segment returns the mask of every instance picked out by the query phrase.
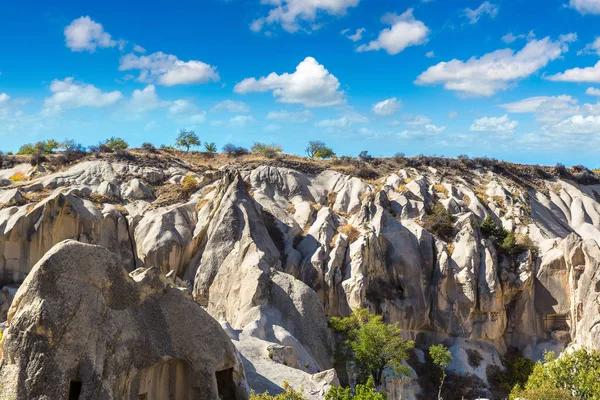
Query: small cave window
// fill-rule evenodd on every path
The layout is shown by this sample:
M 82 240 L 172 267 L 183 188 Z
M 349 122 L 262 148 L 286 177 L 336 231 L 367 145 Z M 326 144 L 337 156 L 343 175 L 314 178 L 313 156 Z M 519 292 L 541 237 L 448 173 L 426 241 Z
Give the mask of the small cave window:
M 72 379 L 70 382 L 69 391 L 69 395 L 68 399 L 71 400 L 78 400 L 80 397 L 81 392 L 82 388 L 82 383 L 80 380 Z
M 220 400 L 236 400 L 234 380 L 233 379 L 233 368 L 215 372 L 217 382 L 218 394 Z

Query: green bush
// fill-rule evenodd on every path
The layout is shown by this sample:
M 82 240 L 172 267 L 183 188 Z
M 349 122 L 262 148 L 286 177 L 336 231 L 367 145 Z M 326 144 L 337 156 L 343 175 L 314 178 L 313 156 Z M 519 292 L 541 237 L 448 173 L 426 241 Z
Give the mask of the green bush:
M 377 385 L 381 385 L 384 370 L 389 369 L 393 370 L 397 373 L 408 375 L 411 371 L 401 362 L 408 358 L 408 353 L 414 346 L 414 342 L 402 339 L 400 335 L 401 331 L 397 324 L 387 324 L 383 322 L 383 318 L 369 313 L 368 309 L 356 309 L 349 318 L 334 317 L 330 318 L 330 325 L 333 329 L 347 338 L 345 345 L 350 357 L 354 362 L 358 371 L 358 383 L 366 383 L 371 377 Z
M 387 398 L 386 394 L 378 392 L 375 387 L 372 378 L 370 377 L 365 385 L 360 384 L 356 385 L 356 394 L 352 394 L 350 388 L 344 388 L 336 386 L 332 387 L 325 395 L 325 400 L 386 400 Z
M 269 395 L 268 391 L 261 394 L 256 394 L 253 390 L 250 396 L 250 400 L 304 400 L 306 399 L 301 391 L 296 391 L 290 386 L 288 382 L 284 381 L 283 386 L 284 392 L 276 395 Z
M 127 142 L 123 139 L 118 137 L 113 136 L 105 141 L 104 144 L 113 151 L 120 150 L 124 150 L 128 148 L 129 146 Z
M 282 146 L 275 144 L 270 145 L 258 142 L 255 142 L 251 148 L 251 152 L 260 154 L 268 158 L 274 158 L 278 154 L 282 152 Z
M 544 398 L 568 399 L 573 398 L 595 400 L 600 399 L 600 351 L 583 348 L 568 354 L 563 354 L 558 360 L 553 352 L 546 353 L 543 362 L 536 363 L 523 388 L 517 385 L 510 394 L 511 399 L 522 398 L 526 400 Z M 556 397 L 534 397 L 541 393 L 546 393 Z
M 335 156 L 335 154 L 331 148 L 327 147 L 325 143 L 321 141 L 310 141 L 306 149 L 305 150 L 307 154 L 310 158 L 325 159 L 331 158 Z
M 441 203 L 436 202 L 431 210 L 422 218 L 423 227 L 428 231 L 446 241 L 450 240 L 454 232 L 454 218 L 449 211 L 445 209 Z
M 506 230 L 502 226 L 498 226 L 492 217 L 488 215 L 483 221 L 480 226 L 480 230 L 483 236 L 491 240 L 499 251 L 506 253 L 504 254 L 514 255 L 519 254 L 526 250 L 527 247 L 519 243 L 516 236 L 513 232 Z

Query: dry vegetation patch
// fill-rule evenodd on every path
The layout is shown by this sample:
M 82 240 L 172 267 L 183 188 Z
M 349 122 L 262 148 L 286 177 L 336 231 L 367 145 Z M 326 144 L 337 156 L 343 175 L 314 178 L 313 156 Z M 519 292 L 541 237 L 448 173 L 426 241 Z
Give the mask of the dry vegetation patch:
M 346 225 L 341 226 L 338 228 L 338 232 L 347 236 L 348 238 L 349 243 L 352 243 L 357 240 L 360 236 L 360 232 L 355 227 L 350 224 L 346 224 Z

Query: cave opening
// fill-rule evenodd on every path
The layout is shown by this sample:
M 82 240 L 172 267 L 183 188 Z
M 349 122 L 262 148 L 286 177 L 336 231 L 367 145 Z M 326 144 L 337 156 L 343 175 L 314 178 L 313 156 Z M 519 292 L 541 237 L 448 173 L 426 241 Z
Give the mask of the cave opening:
M 82 382 L 79 380 L 73 379 L 70 381 L 69 390 L 69 395 L 68 399 L 71 400 L 78 400 L 80 397 L 81 392 L 82 388 Z
M 233 379 L 233 368 L 229 368 L 215 373 L 217 382 L 218 395 L 220 400 L 236 400 L 234 380 Z

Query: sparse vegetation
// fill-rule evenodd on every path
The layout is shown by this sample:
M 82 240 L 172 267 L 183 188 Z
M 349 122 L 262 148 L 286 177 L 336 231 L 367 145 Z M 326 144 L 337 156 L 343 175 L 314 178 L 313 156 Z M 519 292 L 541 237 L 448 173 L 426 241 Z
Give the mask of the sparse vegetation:
M 422 222 L 423 227 L 428 231 L 446 241 L 449 241 L 454 232 L 454 218 L 450 212 L 444 208 L 443 204 L 436 202 L 428 213 L 423 217 Z
M 335 154 L 331 148 L 327 147 L 325 143 L 321 141 L 310 141 L 306 149 L 305 148 L 306 153 L 310 158 L 325 159 L 331 158 L 335 156 Z
M 188 198 L 195 192 L 198 190 L 198 183 L 195 177 L 191 175 L 188 175 L 183 178 L 181 186 L 182 192 L 182 197 L 187 199 Z
M 249 153 L 249 152 L 246 148 L 239 146 L 234 145 L 229 143 L 224 146 L 222 150 L 225 153 L 229 156 L 242 156 Z
M 114 136 L 106 140 L 104 144 L 111 150 L 113 151 L 122 150 L 126 150 L 129 146 L 127 142 L 123 139 L 119 137 L 114 137 Z
M 260 154 L 268 158 L 274 158 L 278 154 L 282 152 L 282 146 L 275 144 L 268 144 L 257 142 L 255 142 L 251 148 L 251 152 L 255 153 Z
M 204 145 L 205 152 L 211 156 L 215 154 L 217 151 L 217 147 L 215 143 L 216 142 L 205 142 Z
M 13 183 L 20 182 L 27 179 L 27 177 L 24 173 L 19 171 L 14 174 L 9 178 Z
M 156 152 L 156 148 L 155 147 L 152 143 L 147 142 L 143 142 L 145 143 L 142 143 L 141 148 L 142 150 L 147 152 L 150 153 L 154 153 Z
M 397 324 L 387 324 L 383 322 L 383 318 L 369 313 L 368 309 L 356 309 L 349 318 L 334 317 L 330 318 L 330 326 L 337 332 L 346 337 L 345 346 L 346 356 L 354 361 L 358 374 L 358 383 L 366 383 L 371 377 L 377 386 L 382 383 L 384 369 L 390 369 L 399 374 L 409 375 L 411 370 L 401 363 L 408 358 L 408 353 L 414 346 L 414 342 L 402 339 L 400 335 L 401 331 Z
M 201 145 L 201 141 L 194 131 L 188 131 L 184 129 L 181 129 L 177 137 L 175 142 L 175 146 L 181 148 L 185 148 L 188 153 L 191 147 L 196 147 Z
M 355 241 L 360 237 L 360 233 L 355 227 L 350 224 L 349 224 L 338 227 L 338 232 L 347 236 L 348 240 L 349 243 L 353 243 Z
M 442 194 L 446 197 L 450 196 L 449 195 L 449 192 L 447 188 L 442 184 L 434 184 L 433 189 L 434 193 L 441 194 Z
M 364 150 L 359 153 L 358 157 L 361 161 L 365 161 L 368 162 L 373 161 L 374 157 L 370 156 L 367 150 Z
M 261 394 L 256 394 L 253 390 L 250 396 L 250 400 L 305 400 L 302 389 L 299 391 L 294 390 L 289 384 L 288 382 L 284 381 L 282 385 L 284 392 L 276 395 L 269 395 L 268 391 Z
M 466 349 L 466 351 L 468 358 L 468 362 L 470 366 L 474 368 L 478 368 L 483 360 L 483 358 L 481 354 L 476 350 L 472 349 Z

